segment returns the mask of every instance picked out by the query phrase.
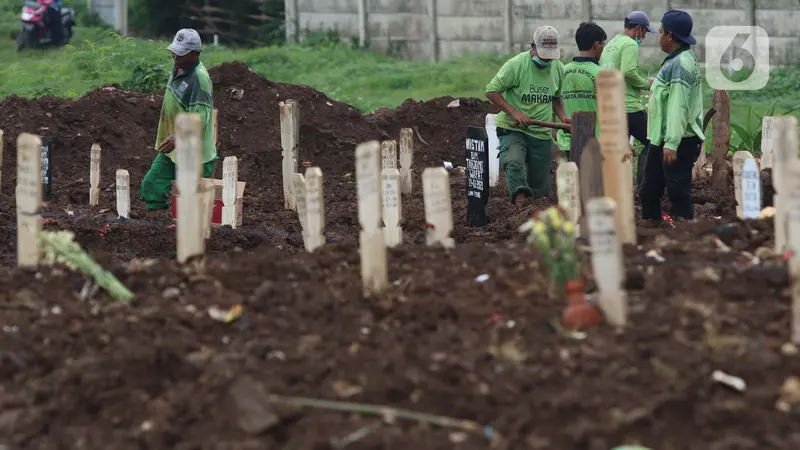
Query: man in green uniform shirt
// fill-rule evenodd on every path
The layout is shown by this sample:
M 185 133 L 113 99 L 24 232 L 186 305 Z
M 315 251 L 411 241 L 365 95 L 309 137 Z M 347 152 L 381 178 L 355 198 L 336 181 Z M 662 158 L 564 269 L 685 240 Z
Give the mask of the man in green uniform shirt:
M 146 203 L 148 217 L 152 217 L 167 209 L 169 204 L 169 194 L 175 175 L 175 124 L 177 113 L 195 113 L 200 116 L 203 166 L 203 178 L 213 176 L 216 160 L 218 159 L 214 139 L 214 121 L 212 83 L 205 67 L 199 60 L 202 39 L 194 29 L 181 29 L 176 35 L 172 43 L 168 48 L 173 54 L 174 70 L 168 81 L 164 95 L 155 148 L 158 152 L 149 170 L 143 179 L 140 191 L 140 199 Z
M 542 26 L 535 31 L 531 45 L 532 49 L 521 53 L 506 62 L 486 87 L 486 97 L 503 111 L 496 117 L 497 133 L 500 143 L 499 159 L 505 171 L 509 196 L 519 209 L 528 197 L 537 198 L 551 194 L 551 166 L 553 139 L 550 129 L 530 124 L 532 120 L 551 121 L 554 112 L 563 123 L 569 123 L 561 96 L 561 87 L 564 75 L 564 67 L 560 60 L 559 34 L 554 27 Z
M 626 106 L 628 126 L 628 133 L 645 146 L 639 156 L 637 164 L 637 186 L 641 186 L 648 149 L 647 132 L 647 118 L 642 93 L 650 87 L 650 82 L 639 73 L 639 64 L 640 60 L 639 49 L 640 44 L 648 32 L 656 33 L 656 29 L 651 26 L 647 15 L 641 11 L 632 11 L 625 17 L 623 33 L 616 36 L 608 43 L 600 60 L 600 66 L 605 70 L 619 70 L 625 78 Z
M 573 113 L 581 111 L 597 112 L 596 87 L 596 78 L 601 69 L 598 61 L 603 52 L 607 35 L 601 27 L 593 22 L 579 24 L 575 37 L 576 43 L 580 53 L 572 62 L 566 65 L 562 91 L 562 97 L 567 115 L 571 117 Z M 570 147 L 571 135 L 563 130 L 559 130 L 557 141 L 560 149 L 567 154 Z M 599 130 L 599 120 L 594 134 L 597 135 Z
M 702 127 L 703 116 L 702 83 L 701 73 L 695 53 L 689 48 L 697 42 L 691 35 L 693 24 L 691 17 L 685 11 L 671 10 L 663 15 L 659 38 L 661 50 L 668 53 L 652 85 L 648 109 L 649 120 L 647 137 L 651 143 L 645 169 L 644 181 L 639 192 L 642 209 L 642 219 L 661 222 L 661 199 L 665 188 L 672 207 L 672 216 L 690 220 L 694 218 L 692 202 L 692 168 L 701 151 L 701 145 L 705 138 Z

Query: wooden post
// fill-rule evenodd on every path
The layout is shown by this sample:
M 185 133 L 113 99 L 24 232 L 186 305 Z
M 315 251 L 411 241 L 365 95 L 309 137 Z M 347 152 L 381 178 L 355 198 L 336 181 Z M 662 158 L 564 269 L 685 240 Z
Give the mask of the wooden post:
M 368 37 L 367 10 L 367 0 L 357 0 L 358 9 L 357 11 L 358 17 L 359 48 L 365 48 L 367 44 Z
M 361 273 L 364 292 L 367 296 L 382 293 L 388 286 L 387 248 L 385 244 L 382 223 L 382 211 L 380 165 L 381 165 L 380 148 L 378 141 L 370 141 L 359 145 L 356 149 L 356 171 L 359 221 L 362 229 L 360 236 Z
M 578 169 L 579 173 L 580 185 L 579 190 L 581 202 L 581 210 L 586 211 L 587 205 L 589 200 L 596 197 L 604 197 L 603 176 L 603 158 L 597 138 L 591 138 L 589 140 L 581 153 L 580 162 L 582 169 Z M 586 213 L 580 217 L 578 230 L 583 237 L 588 236 L 588 225 Z
M 293 179 L 293 174 L 298 172 L 299 113 L 299 104 L 293 100 L 288 100 L 280 104 L 281 145 L 283 150 L 283 161 L 282 165 L 284 196 L 284 204 L 286 209 L 292 210 L 296 210 L 295 204 L 295 200 L 292 189 Z
M 589 200 L 587 207 L 588 224 L 592 251 L 591 259 L 595 278 L 599 293 L 599 304 L 607 320 L 614 326 L 625 326 L 627 321 L 627 301 L 626 294 L 623 288 L 623 276 L 624 270 L 621 245 L 617 237 L 615 222 L 615 202 L 609 197 L 597 197 Z
M 581 214 L 581 204 L 580 189 L 579 170 L 575 162 L 563 162 L 556 170 L 558 205 L 565 210 L 569 218 L 574 224 L 578 225 Z
M 213 211 L 215 196 L 215 188 L 212 180 L 205 178 L 201 178 L 200 181 L 200 199 L 202 207 L 202 213 L 201 217 L 203 226 L 202 231 L 203 239 L 209 239 L 211 234 Z
M 381 142 L 382 169 L 395 169 L 398 167 L 397 152 L 397 142 L 393 140 L 385 141 Z
M 130 217 L 130 179 L 128 171 L 123 169 L 118 169 L 116 172 L 115 182 L 116 192 L 116 205 L 118 218 L 129 219 Z
M 734 153 L 732 160 L 733 167 L 735 198 L 737 205 L 736 212 L 738 218 L 743 218 L 742 185 L 742 170 L 747 159 L 754 159 L 751 153 L 747 151 L 738 151 Z
M 485 127 L 489 144 L 489 186 L 492 187 L 498 186 L 500 169 L 499 160 L 499 139 L 497 135 L 496 118 L 496 114 L 487 114 Z
M 2 176 L 2 170 L 3 150 L 3 138 L 4 134 L 2 129 L 0 129 L 0 184 L 1 186 Z
M 402 244 L 403 234 L 400 226 L 401 216 L 400 174 L 398 169 L 394 168 L 384 168 L 381 173 L 382 183 L 382 196 L 384 231 L 386 246 L 393 247 Z
M 214 109 L 214 141 L 215 147 L 218 143 L 218 135 L 219 131 L 218 116 L 218 109 Z
M 605 196 L 611 197 L 616 203 L 616 215 L 617 233 L 622 243 L 636 244 L 636 233 L 633 200 L 633 178 L 625 102 L 625 93 L 624 80 L 620 71 L 601 71 L 597 78 L 598 118 L 600 125 L 599 143 L 603 157 L 603 175 Z
M 228 225 L 233 228 L 237 228 L 237 223 L 238 213 L 236 208 L 238 177 L 238 158 L 235 156 L 229 156 L 224 158 L 223 163 L 223 177 L 222 198 L 223 204 L 221 225 Z
M 784 198 L 791 189 L 792 183 L 790 172 L 794 162 L 800 160 L 798 156 L 798 120 L 793 116 L 775 116 L 772 122 L 772 128 L 774 144 L 772 180 L 775 191 L 774 204 L 776 210 L 774 218 L 776 251 L 783 252 L 789 243 L 789 232 L 787 224 L 792 206 L 789 199 Z
M 449 175 L 446 169 L 442 167 L 426 168 L 423 172 L 423 192 L 427 232 L 425 241 L 429 247 L 438 243 L 447 248 L 453 248 L 455 244 L 454 239 L 449 236 L 453 230 L 452 199 L 450 192 Z
M 509 54 L 513 52 L 513 0 L 504 0 L 503 18 L 504 30 L 503 50 L 505 54 Z
M 597 115 L 595 112 L 580 111 L 573 113 L 571 121 L 572 128 L 570 136 L 570 148 L 569 161 L 576 163 L 579 169 L 581 168 L 581 153 L 586 146 L 589 140 L 596 137 Z
M 308 252 L 312 252 L 325 244 L 324 224 L 325 226 L 324 211 L 323 182 L 323 173 L 319 167 L 311 167 L 306 170 L 305 177 L 305 183 L 307 226 L 305 242 L 305 247 Z
M 285 6 L 286 42 L 290 45 L 298 43 L 299 39 L 299 34 L 298 17 L 299 19 L 298 10 L 298 0 L 285 0 Z
M 430 33 L 429 40 L 431 58 L 429 59 L 433 62 L 438 62 L 440 57 L 439 46 L 438 21 L 437 0 L 427 0 L 428 10 L 428 17 Z
M 740 188 L 742 201 L 741 203 L 742 213 L 741 218 L 750 219 L 757 219 L 761 214 L 761 191 L 760 172 L 755 160 L 751 157 L 745 161 L 744 166 L 740 173 L 741 184 Z
M 41 230 L 41 215 L 40 211 L 42 200 L 41 166 L 42 144 L 40 137 L 27 133 L 23 133 L 18 136 L 17 147 L 17 176 L 16 197 L 17 219 L 17 267 L 22 268 L 36 268 L 40 260 L 41 252 L 38 234 Z
M 306 186 L 305 177 L 299 173 L 295 173 L 293 176 L 293 190 L 297 199 L 296 208 L 298 219 L 301 225 L 302 233 L 304 241 L 305 243 L 306 237 L 305 233 L 308 227 L 307 225 Z
M 785 178 L 780 196 L 780 206 L 783 210 L 783 216 L 786 220 L 788 243 L 787 247 L 790 255 L 788 263 L 790 288 L 792 299 L 791 341 L 800 345 L 800 160 L 792 159 L 786 162 L 784 169 Z M 789 122 L 789 117 L 775 117 L 775 131 L 781 134 L 789 129 L 783 121 Z M 780 141 L 784 140 L 780 134 L 776 134 L 777 142 L 776 151 L 780 149 Z M 776 225 L 778 216 L 780 211 L 776 211 Z M 776 156 L 775 165 L 780 164 Z M 796 125 L 796 119 L 790 120 Z
M 201 176 L 202 165 L 201 150 L 201 129 L 199 116 L 195 114 L 178 113 L 176 120 L 176 136 L 175 141 L 176 163 L 176 179 L 180 197 L 178 202 L 176 223 L 177 239 L 177 258 L 179 263 L 185 263 L 191 258 L 199 255 L 203 255 L 205 251 L 204 228 L 205 217 L 202 199 Z
M 100 180 L 101 152 L 101 147 L 97 144 L 93 144 L 90 153 L 90 191 L 89 200 L 90 206 L 96 206 L 99 204 L 100 188 L 99 190 Z
M 712 120 L 713 144 L 713 151 L 714 159 L 712 171 L 712 186 L 716 189 L 726 193 L 729 192 L 728 171 L 726 157 L 730 147 L 730 98 L 726 90 L 715 90 L 713 98 L 713 108 L 717 111 Z
M 412 128 L 404 128 L 400 130 L 399 157 L 400 166 L 401 188 L 402 194 L 409 195 L 412 193 L 412 169 L 414 158 L 414 133 Z
M 773 116 L 764 116 L 762 119 L 762 127 L 761 152 L 761 169 L 771 168 L 773 167 L 774 153 L 774 133 L 772 127 Z

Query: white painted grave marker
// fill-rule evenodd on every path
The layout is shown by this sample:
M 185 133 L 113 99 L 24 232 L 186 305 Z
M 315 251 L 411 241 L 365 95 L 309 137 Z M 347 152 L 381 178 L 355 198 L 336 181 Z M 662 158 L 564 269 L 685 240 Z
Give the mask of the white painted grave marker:
M 203 221 L 203 226 L 202 231 L 204 239 L 209 239 L 211 234 L 213 211 L 215 196 L 215 188 L 212 180 L 207 178 L 201 178 L 201 189 L 199 194 L 202 207 L 202 213 L 201 217 Z
M 450 237 L 453 227 L 453 221 L 449 179 L 449 175 L 446 169 L 440 168 L 426 168 L 423 172 L 423 192 L 427 232 L 426 241 L 427 245 L 431 246 L 439 243 L 446 248 L 452 248 L 455 244 L 454 239 Z
M 615 213 L 616 205 L 613 199 L 606 197 L 596 197 L 589 200 L 587 204 L 588 227 L 592 252 L 591 258 L 595 279 L 599 293 L 599 304 L 610 324 L 617 326 L 625 326 L 627 322 L 627 297 L 623 287 L 623 273 L 622 250 L 615 228 Z
M 222 198 L 223 204 L 221 218 L 221 225 L 228 225 L 233 228 L 237 228 L 237 215 L 236 204 L 238 177 L 238 158 L 235 156 L 229 156 L 224 158 L 223 163 L 223 179 Z
M 785 208 L 784 215 L 786 219 L 787 229 L 788 250 L 790 255 L 788 263 L 792 302 L 791 339 L 793 343 L 800 344 L 800 161 L 795 159 L 787 162 L 788 167 L 784 167 L 785 181 L 783 185 L 784 190 L 780 198 L 780 207 Z
M 496 132 L 496 114 L 487 114 L 485 127 L 489 141 L 489 186 L 494 187 L 498 184 L 500 171 L 499 158 L 499 139 Z
M 558 168 L 556 172 L 557 178 L 557 194 L 559 206 L 566 211 L 570 220 L 577 225 L 581 214 L 580 191 L 580 184 L 578 168 L 576 162 L 563 162 Z
M 176 163 L 176 183 L 179 191 L 180 199 L 177 206 L 176 228 L 177 234 L 177 258 L 179 263 L 186 263 L 191 257 L 205 254 L 204 225 L 204 206 L 201 196 L 202 192 L 201 181 L 201 131 L 199 118 L 197 114 L 178 113 L 176 120 L 176 136 L 175 141 Z
M 356 148 L 356 172 L 359 220 L 362 230 L 360 234 L 361 274 L 365 296 L 383 292 L 388 286 L 387 248 L 385 244 L 383 230 L 381 226 L 382 222 L 381 179 L 380 175 L 381 167 L 380 145 L 377 140 L 360 144 Z
M 289 100 L 280 103 L 280 117 L 282 154 L 283 156 L 282 165 L 284 196 L 285 209 L 296 210 L 293 192 L 293 174 L 298 172 L 299 113 L 299 104 L 293 100 Z
M 788 214 L 791 209 L 788 200 L 783 198 L 790 189 L 791 183 L 788 173 L 794 162 L 800 160 L 798 156 L 798 120 L 793 116 L 775 116 L 771 122 L 771 135 L 774 140 L 772 180 L 776 193 L 774 202 L 776 210 L 774 218 L 776 251 L 783 252 L 788 244 L 788 232 L 787 228 Z
M 97 206 L 99 203 L 100 191 L 99 187 L 100 183 L 101 152 L 101 147 L 97 144 L 93 144 L 90 151 L 90 206 Z
M 762 120 L 761 156 L 762 168 L 764 169 L 773 167 L 774 153 L 774 145 L 773 116 L 764 116 Z
M 130 177 L 128 171 L 123 169 L 117 169 L 115 178 L 116 196 L 116 205 L 118 218 L 130 219 Z
M 306 212 L 306 218 L 307 228 L 305 234 L 305 247 L 308 252 L 312 252 L 325 244 L 324 224 L 325 226 L 324 211 L 323 182 L 323 173 L 319 167 L 311 167 L 306 170 L 305 176 Z
M 42 143 L 40 137 L 27 133 L 23 133 L 18 136 L 17 147 L 17 175 L 16 198 L 17 220 L 17 267 L 22 268 L 36 268 L 39 262 L 41 250 L 38 235 L 41 230 L 41 215 L 40 210 L 42 201 L 43 187 L 41 181 L 41 163 Z
M 735 198 L 737 203 L 737 217 L 742 218 L 743 216 L 742 189 L 742 170 L 746 160 L 753 159 L 752 153 L 745 151 L 738 151 L 733 154 L 732 160 L 734 183 Z
M 383 169 L 395 169 L 398 167 L 397 146 L 397 142 L 393 140 L 383 141 L 381 144 L 382 166 Z
M 299 173 L 295 173 L 293 176 L 293 191 L 296 198 L 296 209 L 298 217 L 303 233 L 303 238 L 305 242 L 305 230 L 307 230 L 307 218 L 306 195 L 306 184 L 305 177 Z
M 742 214 L 741 218 L 750 219 L 757 219 L 761 213 L 761 191 L 760 174 L 758 166 L 754 158 L 748 158 L 745 162 L 740 174 L 741 180 Z
M 395 168 L 385 169 L 382 170 L 382 191 L 383 215 L 385 242 L 388 247 L 394 247 L 402 243 L 402 228 L 400 227 L 401 213 L 400 171 Z
M 402 194 L 407 195 L 412 194 L 412 173 L 413 175 L 412 169 L 414 158 L 414 133 L 412 128 L 402 128 L 400 132 L 399 154 L 401 187 Z

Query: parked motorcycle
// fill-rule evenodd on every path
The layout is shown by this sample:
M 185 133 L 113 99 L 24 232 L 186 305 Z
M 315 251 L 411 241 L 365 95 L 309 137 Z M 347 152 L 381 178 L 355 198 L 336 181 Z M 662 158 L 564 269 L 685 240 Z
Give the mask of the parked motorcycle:
M 24 48 L 39 48 L 56 44 L 52 40 L 51 15 L 47 8 L 55 8 L 60 14 L 60 25 L 62 29 L 62 37 L 60 45 L 64 45 L 70 42 L 73 34 L 72 30 L 74 25 L 75 9 L 68 7 L 62 7 L 60 1 L 48 0 L 40 0 L 36 1 L 25 1 L 21 14 L 22 29 L 16 37 L 16 50 L 20 51 Z

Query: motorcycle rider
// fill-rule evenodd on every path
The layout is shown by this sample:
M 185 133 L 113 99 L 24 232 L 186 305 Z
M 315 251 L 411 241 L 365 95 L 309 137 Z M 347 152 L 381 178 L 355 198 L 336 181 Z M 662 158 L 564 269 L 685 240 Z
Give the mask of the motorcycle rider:
M 63 28 L 61 11 L 62 1 L 60 0 L 39 0 L 42 5 L 46 7 L 46 21 L 51 33 L 51 43 L 56 46 L 62 45 L 63 39 Z

